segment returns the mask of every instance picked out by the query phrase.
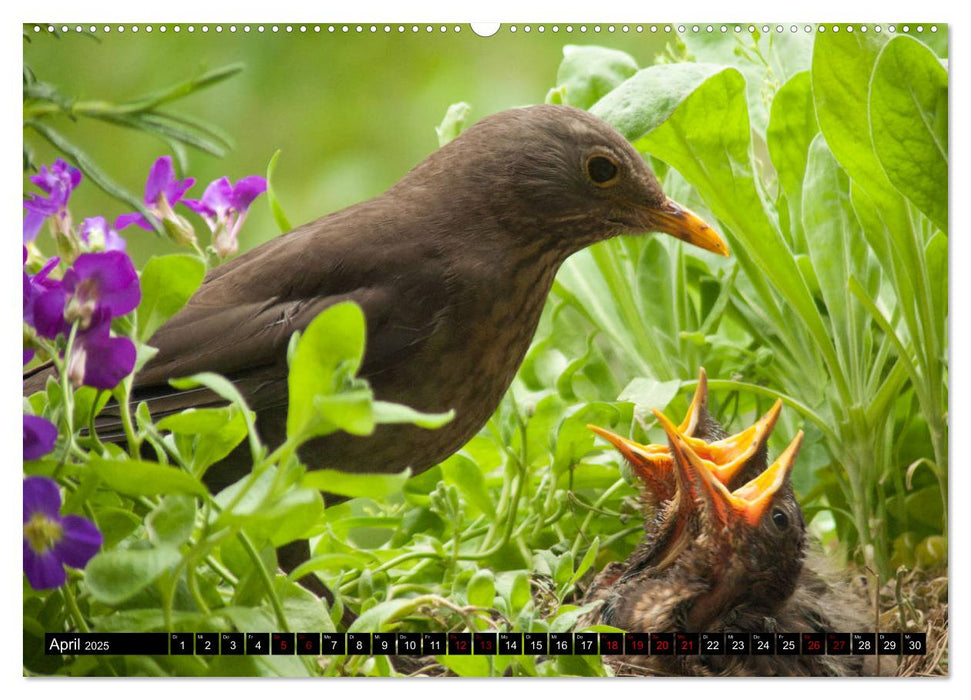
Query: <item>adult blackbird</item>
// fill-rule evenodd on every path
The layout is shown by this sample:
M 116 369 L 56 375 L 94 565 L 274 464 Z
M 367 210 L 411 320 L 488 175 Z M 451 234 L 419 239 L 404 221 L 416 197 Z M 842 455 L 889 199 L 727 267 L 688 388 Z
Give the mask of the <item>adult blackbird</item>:
M 382 195 L 299 227 L 212 270 L 185 308 L 159 329 L 149 342 L 159 352 L 135 378 L 135 401 L 146 401 L 154 419 L 189 408 L 221 404 L 209 390 L 175 391 L 167 380 L 209 370 L 230 378 L 257 414 L 258 433 L 272 447 L 284 441 L 287 409 L 286 352 L 290 337 L 332 304 L 352 299 L 363 308 L 367 322 L 366 352 L 359 374 L 369 381 L 378 399 L 401 403 L 426 412 L 456 411 L 454 420 L 436 431 L 405 425 L 381 426 L 368 438 L 339 433 L 307 442 L 298 453 L 309 469 L 330 468 L 354 472 L 396 472 L 408 467 L 419 473 L 449 456 L 481 428 L 496 408 L 526 353 L 558 267 L 572 253 L 611 236 L 659 231 L 726 256 L 725 242 L 702 220 L 664 195 L 655 177 L 636 150 L 607 123 L 586 112 L 569 107 L 544 105 L 506 111 L 483 119 L 427 158 Z M 250 452 L 243 445 L 207 472 L 206 481 L 214 491 L 236 481 L 251 468 Z M 97 425 L 101 439 L 122 438 L 116 418 L 105 414 Z M 25 394 L 42 389 L 47 375 L 40 371 L 25 382 Z
M 734 439 L 752 432 L 752 428 L 730 439 L 707 411 L 704 372 L 686 421 L 677 429 L 658 413 L 668 435 L 670 447 L 640 445 L 608 433 L 608 439 L 619 446 L 625 457 L 636 460 L 635 473 L 653 472 L 655 484 L 667 480 L 668 499 L 659 502 L 657 515 L 645 524 L 646 536 L 626 562 L 609 565 L 593 582 L 587 600 L 604 600 L 598 614 L 585 622 L 602 622 L 633 631 L 718 631 L 769 632 L 851 631 L 869 628 L 863 603 L 845 591 L 837 590 L 804 561 L 806 554 L 805 523 L 788 481 L 802 433 L 771 467 L 766 468 L 765 444 L 779 405 L 755 426 L 762 425 L 755 440 Z M 864 667 L 861 657 L 825 656 L 701 656 L 697 657 L 641 657 L 624 659 L 628 664 L 658 673 L 689 675 L 858 675 L 876 670 Z M 740 451 L 723 453 L 710 447 L 731 442 L 739 442 Z M 719 468 L 743 458 L 743 466 L 725 479 L 729 471 Z M 683 434 L 690 427 L 699 427 L 692 437 Z M 738 483 L 744 474 L 755 475 L 746 483 Z M 707 439 L 713 443 L 696 450 Z

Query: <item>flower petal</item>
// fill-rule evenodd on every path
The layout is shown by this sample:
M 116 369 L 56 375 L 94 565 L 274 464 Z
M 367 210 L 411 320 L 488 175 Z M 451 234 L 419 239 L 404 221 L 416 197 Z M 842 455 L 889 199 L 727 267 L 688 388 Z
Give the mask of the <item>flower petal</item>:
M 47 215 L 29 209 L 23 220 L 23 242 L 26 243 L 35 239 L 47 218 Z
M 267 181 L 262 177 L 254 175 L 242 178 L 238 181 L 233 189 L 232 196 L 232 202 L 233 206 L 237 211 L 242 212 L 248 209 L 253 200 L 267 190 Z
M 173 205 L 181 200 L 182 196 L 195 184 L 195 178 L 190 177 L 180 181 L 174 181 L 166 187 L 164 193 L 169 204 Z
M 38 590 L 56 588 L 64 584 L 66 577 L 61 560 L 54 550 L 37 553 L 24 538 L 23 555 L 23 568 L 28 581 L 33 589 Z
M 58 433 L 56 427 L 48 420 L 39 416 L 24 414 L 23 419 L 23 460 L 35 460 L 52 451 L 55 445 Z
M 66 292 L 75 295 L 86 281 L 90 281 L 89 288 L 96 290 L 96 309 L 105 309 L 113 316 L 120 316 L 130 312 L 137 307 L 141 297 L 140 287 L 137 273 L 129 257 L 122 251 L 104 251 L 106 252 L 85 253 L 78 256 L 70 270 L 65 273 L 63 284 Z
M 145 188 L 144 197 L 145 203 L 151 205 L 156 203 L 159 197 L 174 180 L 174 168 L 171 156 L 166 155 L 158 158 L 151 167 Z
M 152 227 L 142 214 L 136 212 L 118 216 L 115 221 L 114 228 L 117 230 L 122 230 L 134 224 L 145 230 L 151 231 Z
M 100 323 L 94 332 L 89 331 L 78 338 L 79 349 L 83 352 L 84 362 L 82 383 L 87 386 L 108 390 L 112 389 L 125 377 L 133 371 L 136 357 L 136 350 L 132 341 L 125 337 L 110 337 L 107 332 L 108 323 Z
M 65 291 L 58 286 L 53 288 L 40 291 L 33 300 L 31 314 L 25 314 L 25 318 L 37 331 L 41 335 L 52 340 L 67 330 L 67 325 L 64 319 L 64 310 L 66 299 Z
M 63 562 L 75 568 L 83 569 L 91 558 L 96 554 L 102 545 L 103 539 L 102 535 L 98 529 L 91 521 L 76 515 L 67 515 L 62 520 L 62 540 L 55 546 L 54 550 Z
M 32 518 L 34 514 L 39 512 L 52 519 L 59 519 L 59 512 L 61 505 L 61 500 L 59 488 L 56 482 L 49 478 L 37 476 L 32 476 L 23 479 L 23 519 L 25 523 Z

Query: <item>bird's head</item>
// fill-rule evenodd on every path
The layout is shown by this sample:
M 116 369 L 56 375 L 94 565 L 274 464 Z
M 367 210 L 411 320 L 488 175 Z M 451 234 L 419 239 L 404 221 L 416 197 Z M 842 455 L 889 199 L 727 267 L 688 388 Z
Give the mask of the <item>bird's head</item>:
M 476 183 L 474 187 L 496 204 L 492 214 L 507 222 L 506 229 L 520 234 L 525 231 L 559 241 L 569 253 L 611 236 L 659 231 L 718 254 L 729 255 L 724 240 L 699 217 L 667 197 L 641 155 L 608 123 L 585 111 L 566 106 L 540 105 L 497 113 L 473 125 L 447 147 L 451 156 L 460 156 L 467 175 Z

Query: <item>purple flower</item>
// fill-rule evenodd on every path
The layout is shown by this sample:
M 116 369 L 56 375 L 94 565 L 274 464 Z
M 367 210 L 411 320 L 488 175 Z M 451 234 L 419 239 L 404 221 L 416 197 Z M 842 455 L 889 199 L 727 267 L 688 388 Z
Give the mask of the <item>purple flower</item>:
M 87 253 L 80 255 L 65 273 L 62 282 L 62 288 L 67 297 L 63 315 L 69 324 L 80 319 L 82 330 L 88 327 L 95 312 L 104 309 L 112 317 L 124 315 L 137 307 L 141 297 L 138 277 L 130 258 L 122 251 L 107 251 L 98 253 Z
M 67 329 L 63 316 L 65 295 L 59 281 L 50 279 L 49 275 L 59 262 L 59 258 L 55 257 L 49 260 L 37 274 L 31 276 L 24 272 L 23 321 L 35 329 L 41 336 L 52 339 Z
M 124 252 L 126 248 L 126 242 L 114 229 L 110 228 L 104 217 L 89 217 L 84 220 L 79 229 L 80 238 L 85 250 L 93 252 L 106 251 L 119 251 Z
M 57 483 L 45 477 L 33 476 L 23 480 L 23 568 L 29 583 L 36 590 L 54 588 L 64 585 L 66 578 L 64 565 L 82 569 L 101 547 L 103 540 L 101 533 L 93 523 L 77 515 L 60 516 L 61 500 Z
M 200 200 L 183 200 L 185 205 L 202 216 L 213 234 L 213 246 L 220 257 L 224 258 L 235 253 L 238 249 L 237 235 L 247 215 L 249 206 L 267 187 L 266 180 L 258 175 L 241 178 L 234 187 L 226 176 L 213 182 L 208 186 Z
M 107 308 L 102 308 L 95 311 L 89 327 L 84 332 L 77 335 L 68 360 L 67 375 L 73 386 L 78 387 L 83 385 L 106 390 L 113 389 L 123 379 L 133 371 L 136 359 L 136 349 L 134 344 L 129 338 L 122 336 L 114 337 L 110 335 L 111 316 Z
M 52 451 L 57 440 L 57 429 L 50 421 L 38 416 L 26 414 L 23 417 L 23 460 L 36 460 Z
M 193 228 L 185 219 L 174 212 L 172 208 L 195 183 L 194 177 L 180 181 L 176 179 L 171 155 L 158 157 L 151 169 L 145 187 L 144 202 L 150 211 L 158 217 L 166 226 L 166 230 L 179 242 L 194 243 L 195 238 Z M 147 230 L 152 230 L 152 227 L 142 214 L 136 212 L 119 216 L 115 222 L 115 228 L 121 230 L 133 224 Z
M 70 227 L 70 219 L 66 207 L 71 194 L 81 181 L 81 172 L 61 159 L 57 159 L 52 166 L 41 165 L 39 174 L 30 177 L 31 181 L 47 193 L 47 198 L 33 192 L 23 205 L 27 212 L 23 222 L 23 240 L 25 244 L 33 240 L 48 217 L 55 216 L 58 228 L 66 233 Z

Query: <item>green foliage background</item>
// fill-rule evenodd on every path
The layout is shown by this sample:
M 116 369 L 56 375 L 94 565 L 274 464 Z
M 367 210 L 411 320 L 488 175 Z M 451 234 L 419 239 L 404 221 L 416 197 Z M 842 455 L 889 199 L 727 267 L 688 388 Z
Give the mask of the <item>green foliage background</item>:
M 99 30 L 94 37 L 69 32 L 57 38 L 28 29 L 23 57 L 40 79 L 61 87 L 66 97 L 82 100 L 124 101 L 221 66 L 240 63 L 246 68 L 232 79 L 177 102 L 176 110 L 218 126 L 236 145 L 221 158 L 189 150 L 190 172 L 203 186 L 217 177 L 262 173 L 275 150 L 283 151 L 274 179 L 292 224 L 297 225 L 383 192 L 439 145 L 434 129 L 450 104 L 464 100 L 472 106 L 471 121 L 508 108 L 535 103 L 551 85 L 566 43 L 607 43 L 632 54 L 645 66 L 664 45 L 662 35 L 615 32 L 612 36 L 559 32 L 510 33 L 506 27 L 490 38 L 478 37 L 464 24 L 459 32 L 421 31 L 385 34 L 380 24 L 377 33 L 349 31 L 293 33 L 264 31 L 214 32 L 174 33 L 170 24 L 165 34 L 114 30 L 107 33 Z M 114 179 L 139 193 L 150 163 L 171 149 L 163 142 L 134 131 L 96 121 L 59 119 L 55 125 L 74 142 L 82 144 Z M 129 210 L 93 187 L 83 187 L 71 198 L 75 210 L 113 217 Z M 279 234 L 264 204 L 259 205 L 241 234 L 241 251 Z M 149 235 L 135 234 L 127 237 L 136 265 L 171 248 Z M 50 162 L 55 154 L 45 143 L 35 138 L 37 163 Z
M 658 236 L 612 240 L 576 255 L 563 269 L 517 381 L 488 425 L 462 451 L 424 474 L 367 478 L 308 472 L 294 459 L 293 447 L 307 435 L 338 430 L 366 433 L 377 422 L 441 422 L 376 400 L 354 374 L 363 347 L 363 321 L 352 306 L 330 308 L 291 346 L 291 414 L 287 444 L 270 454 L 253 441 L 254 475 L 215 497 L 197 481 L 212 462 L 246 437 L 249 412 L 223 379 L 195 376 L 233 404 L 227 408 L 152 421 L 136 410 L 137 434 L 182 470 L 129 459 L 120 448 L 79 443 L 92 456 L 62 474 L 78 487 L 65 507 L 92 513 L 106 535 L 106 549 L 62 592 L 24 594 L 31 634 L 84 619 L 100 630 L 332 629 L 346 605 L 360 615 L 351 630 L 570 630 L 580 617 L 584 577 L 627 555 L 642 535 L 642 517 L 628 469 L 584 427 L 591 422 L 648 442 L 662 439 L 648 412 L 656 406 L 677 417 L 685 409 L 699 365 L 709 370 L 713 410 L 730 431 L 747 427 L 778 396 L 787 404 L 769 447 L 775 456 L 800 427 L 807 437 L 792 479 L 814 533 L 831 552 L 881 580 L 918 568 L 947 569 L 947 116 L 946 31 L 914 38 L 826 33 L 764 35 L 509 34 L 481 39 L 464 27 L 460 34 L 189 34 L 32 37 L 24 57 L 38 79 L 58 85 L 65 97 L 125 101 L 228 63 L 243 62 L 246 70 L 172 106 L 225 130 L 236 146 L 220 159 L 189 150 L 189 172 L 201 181 L 260 173 L 277 148 L 283 151 L 272 183 L 292 223 L 300 223 L 382 191 L 439 144 L 434 128 L 456 101 L 471 103 L 470 121 L 509 107 L 548 100 L 590 109 L 616 126 L 649 159 L 669 195 L 699 211 L 727 235 L 734 257 L 725 261 Z M 36 672 L 301 675 L 306 673 L 386 675 L 396 671 L 385 657 L 343 657 L 318 667 L 301 658 L 158 659 L 24 660 Z M 113 179 L 138 193 L 150 162 L 170 148 L 144 133 L 60 115 L 49 122 L 86 150 Z M 594 658 L 439 657 L 436 662 L 461 675 L 609 674 Z M 273 546 L 301 536 L 315 536 L 314 559 L 297 573 L 317 572 L 339 596 L 331 610 L 276 573 Z M 144 302 L 137 312 L 138 341 L 167 311 L 151 304 L 176 268 L 200 265 L 187 256 L 155 257 L 142 274 Z M 70 201 L 75 217 L 128 212 L 128 208 L 86 185 Z M 243 231 L 243 250 L 278 234 L 268 208 L 260 202 Z M 171 242 L 131 229 L 127 238 L 139 266 L 152 255 L 172 252 Z M 64 420 L 55 386 L 31 399 L 33 411 Z M 96 399 L 83 389 L 75 395 L 74 425 L 85 424 Z M 316 489 L 323 486 L 352 499 L 325 511 Z M 55 153 L 28 130 L 35 163 L 50 162 Z M 900 140 L 919 135 L 910 160 L 901 159 Z M 29 473 L 51 473 L 51 459 L 24 466 Z M 910 103 L 900 97 L 907 84 L 920 85 Z

